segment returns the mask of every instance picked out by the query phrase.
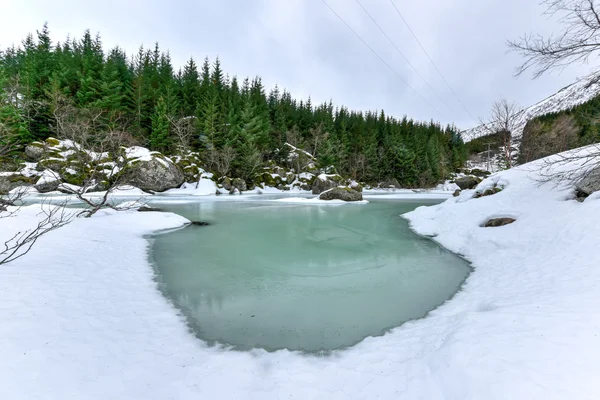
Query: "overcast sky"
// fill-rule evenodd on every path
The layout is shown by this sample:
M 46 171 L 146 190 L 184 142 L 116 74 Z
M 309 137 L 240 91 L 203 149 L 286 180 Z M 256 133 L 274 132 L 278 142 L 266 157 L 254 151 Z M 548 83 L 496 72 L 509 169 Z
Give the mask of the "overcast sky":
M 157 40 L 163 49 L 169 49 L 177 69 L 191 56 L 201 61 L 205 56 L 220 58 L 225 72 L 241 77 L 260 75 L 267 88 L 278 85 L 289 90 L 297 98 L 312 98 L 313 103 L 330 100 L 360 110 L 384 110 L 389 114 L 400 117 L 406 115 L 415 119 L 453 122 L 463 129 L 476 125 L 478 117 L 485 117 L 492 102 L 501 95 L 524 106 L 533 104 L 589 72 L 590 66 L 578 66 L 534 80 L 530 76 L 514 77 L 513 73 L 520 60 L 518 55 L 507 52 L 505 42 L 528 32 L 550 33 L 558 31 L 558 22 L 541 15 L 544 9 L 534 0 L 393 0 L 410 26 L 470 114 L 466 112 L 438 74 L 388 0 L 359 0 L 418 72 L 412 69 L 361 8 L 356 0 L 325 0 L 397 73 L 391 71 L 319 0 L 185 0 L 180 1 L 136 0 L 73 1 L 61 0 L 3 0 L 0 15 L 0 47 L 19 44 L 28 32 L 35 32 L 47 20 L 53 40 L 62 40 L 68 35 L 80 38 L 86 28 L 101 34 L 105 49 L 118 44 L 132 54 L 143 44 L 151 47 Z

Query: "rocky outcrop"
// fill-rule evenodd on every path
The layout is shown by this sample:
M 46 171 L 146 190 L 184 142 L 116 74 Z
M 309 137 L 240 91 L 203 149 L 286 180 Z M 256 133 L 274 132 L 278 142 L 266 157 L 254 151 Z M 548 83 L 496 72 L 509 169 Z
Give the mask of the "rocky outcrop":
M 325 191 L 332 189 L 341 185 L 344 183 L 344 179 L 340 175 L 334 174 L 321 174 L 313 181 L 312 188 L 312 194 L 320 194 Z
M 181 170 L 174 164 L 163 159 L 155 158 L 148 161 L 142 160 L 136 160 L 129 165 L 122 178 L 120 183 L 136 187 L 144 191 L 153 192 L 162 192 L 171 189 L 180 187 L 184 182 L 184 176 Z
M 467 176 L 456 179 L 454 182 L 461 190 L 472 189 L 476 187 L 481 181 L 479 178 L 472 176 Z
M 355 190 L 349 187 L 336 187 L 329 190 L 322 192 L 319 197 L 320 200 L 341 200 L 350 202 L 363 200 L 362 193 Z
M 516 221 L 515 219 L 508 217 L 504 217 L 500 218 L 494 218 L 490 219 L 485 223 L 484 227 L 498 227 L 510 224 Z
M 580 181 L 576 183 L 576 187 L 577 191 L 582 193 L 588 195 L 592 194 L 593 192 L 600 191 L 600 167 L 596 167 L 596 168 L 587 173 Z

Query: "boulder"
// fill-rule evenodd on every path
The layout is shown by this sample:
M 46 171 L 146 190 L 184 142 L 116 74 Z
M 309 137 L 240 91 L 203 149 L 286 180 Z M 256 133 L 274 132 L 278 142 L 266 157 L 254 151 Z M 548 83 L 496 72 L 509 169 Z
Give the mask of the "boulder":
M 401 186 L 397 179 L 393 178 L 389 178 L 384 181 L 380 183 L 379 182 L 379 187 L 382 188 L 400 188 Z
M 139 212 L 162 212 L 162 210 L 158 208 L 151 207 L 146 205 L 142 205 L 136 210 Z
M 178 188 L 184 183 L 184 176 L 181 170 L 174 164 L 163 159 L 152 158 L 150 161 L 141 160 L 137 160 L 130 165 L 125 172 L 120 183 L 124 185 L 130 185 L 139 188 L 144 191 L 151 192 L 162 192 L 169 189 Z
M 38 162 L 39 161 L 43 158 L 45 154 L 45 150 L 43 145 L 40 143 L 33 143 L 31 144 L 26 146 L 25 149 L 25 153 L 28 159 L 34 162 Z
M 219 183 L 225 190 L 230 191 L 233 189 L 232 182 L 232 180 L 228 177 L 224 176 L 226 177 L 222 177 L 219 181 Z
M 357 182 L 353 181 L 349 186 L 350 188 L 354 189 L 354 190 L 362 193 L 363 191 L 363 186 Z
M 237 189 L 240 193 L 247 190 L 247 186 L 245 181 L 243 179 L 239 178 L 234 178 L 232 182 L 231 183 L 231 189 L 228 189 L 232 191 L 236 189 Z
M 312 194 L 319 194 L 323 192 L 334 188 L 339 186 L 343 184 L 344 180 L 340 175 L 335 174 L 329 175 L 325 174 L 321 174 L 315 179 L 312 185 Z
M 512 223 L 515 222 L 515 219 L 508 217 L 503 217 L 501 218 L 494 218 L 487 221 L 484 226 L 487 227 L 497 227 L 507 225 Z
M 580 192 L 586 195 L 589 195 L 596 191 L 600 191 L 600 166 L 592 170 L 583 177 L 580 181 L 576 183 L 576 188 L 577 192 Z
M 470 175 L 473 175 L 479 177 L 486 177 L 490 175 L 492 173 L 488 171 L 475 168 L 476 169 L 474 169 L 470 171 Z
M 458 197 L 460 195 L 461 191 L 460 189 L 456 189 L 453 194 L 453 197 Z
M 321 193 L 319 197 L 320 200 L 341 200 L 350 202 L 355 201 L 361 201 L 363 198 L 362 193 L 348 187 L 336 187 Z
M 454 181 L 454 182 L 461 190 L 472 189 L 476 187 L 481 181 L 481 180 L 476 177 L 472 176 L 464 176 L 466 177 L 459 178 Z
M 61 183 L 59 180 L 53 180 L 51 181 L 45 181 L 34 185 L 34 188 L 39 191 L 38 192 L 42 193 L 46 193 L 56 191 Z
M 30 186 L 36 181 L 32 181 L 32 179 L 18 174 L 11 175 L 5 176 L 0 176 L 0 195 L 6 195 L 12 190 L 18 187 Z

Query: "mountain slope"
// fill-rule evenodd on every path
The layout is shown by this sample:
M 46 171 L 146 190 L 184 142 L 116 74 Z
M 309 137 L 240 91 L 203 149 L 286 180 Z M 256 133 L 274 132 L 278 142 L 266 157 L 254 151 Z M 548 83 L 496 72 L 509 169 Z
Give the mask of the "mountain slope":
M 513 138 L 519 140 L 528 121 L 534 118 L 547 114 L 569 109 L 588 101 L 600 94 L 600 76 L 596 74 L 592 74 L 580 79 L 576 82 L 563 88 L 556 93 L 533 105 L 522 110 L 517 116 L 518 120 L 516 129 L 513 133 Z M 482 125 L 460 132 L 464 142 L 469 142 L 475 139 L 489 134 Z

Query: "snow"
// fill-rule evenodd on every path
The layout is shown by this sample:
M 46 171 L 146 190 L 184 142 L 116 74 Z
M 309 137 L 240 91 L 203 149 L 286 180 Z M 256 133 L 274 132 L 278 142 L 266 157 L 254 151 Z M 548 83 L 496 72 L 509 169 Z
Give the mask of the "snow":
M 298 148 L 286 142 L 284 145 L 287 146 L 291 149 L 290 154 L 290 158 L 293 159 L 295 155 L 296 158 L 300 152 L 304 154 L 310 159 L 314 160 L 315 158 L 312 154 L 304 150 Z
M 140 189 L 133 186 L 126 185 L 122 185 L 112 190 L 109 197 L 118 196 L 148 196 L 148 194 Z M 84 197 L 100 197 L 104 196 L 106 192 L 95 192 L 87 193 Z
M 513 138 L 518 140 L 522 136 L 523 130 L 527 122 L 536 117 L 569 109 L 588 101 L 600 94 L 600 82 L 599 77 L 595 74 L 591 74 L 560 90 L 556 93 L 537 103 L 521 111 L 517 117 L 517 126 L 513 133 Z M 467 142 L 490 133 L 482 125 L 460 132 L 464 141 Z
M 174 214 L 101 211 L 90 219 L 80 219 L 42 238 L 27 256 L 0 268 L 0 398 L 5 399 L 278 399 L 533 399 L 598 399 L 600 388 L 597 379 L 600 373 L 600 260 L 596 249 L 600 235 L 600 194 L 594 194 L 581 203 L 575 200 L 572 186 L 539 183 L 538 164 L 530 164 L 489 176 L 477 189 L 499 184 L 505 188 L 495 195 L 473 199 L 474 189 L 433 207 L 421 207 L 405 215 L 414 230 L 471 260 L 474 270 L 458 295 L 422 319 L 409 322 L 378 338 L 369 338 L 348 349 L 322 355 L 308 355 L 295 352 L 237 351 L 207 346 L 190 333 L 182 316 L 159 292 L 146 256 L 149 246 L 144 237 L 154 231 L 178 228 L 188 221 Z M 0 219 L 0 241 L 35 222 L 39 208 L 31 205 L 15 218 Z M 516 216 L 516 223 L 498 228 L 481 228 L 481 223 L 496 215 Z
M 36 184 L 37 185 L 41 185 L 47 183 L 58 181 L 61 179 L 59 174 L 51 170 L 47 169 L 42 172 L 42 173 L 39 179 Z
M 169 162 L 161 157 L 156 157 L 162 154 L 152 151 L 148 149 L 140 146 L 132 146 L 134 147 L 129 147 L 125 149 L 126 157 L 129 161 L 149 161 L 156 160 L 166 167 L 169 167 Z
M 197 182 L 185 183 L 178 189 L 170 189 L 160 194 L 165 195 L 183 195 L 204 196 L 215 195 L 217 191 L 217 187 L 214 181 L 207 179 L 201 179 Z

